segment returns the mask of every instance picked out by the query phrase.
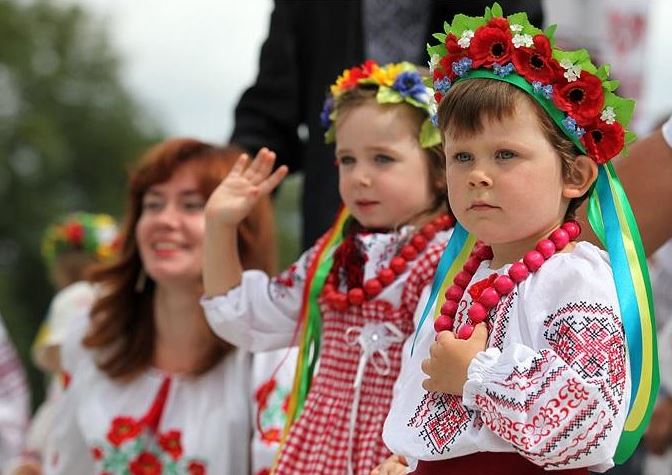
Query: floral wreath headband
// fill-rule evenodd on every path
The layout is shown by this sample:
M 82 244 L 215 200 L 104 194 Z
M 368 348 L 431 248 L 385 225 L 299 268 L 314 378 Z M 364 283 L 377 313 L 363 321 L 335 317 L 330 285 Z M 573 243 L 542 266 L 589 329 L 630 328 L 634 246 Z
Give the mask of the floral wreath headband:
M 42 243 L 42 255 L 47 261 L 52 266 L 56 258 L 67 251 L 81 251 L 86 253 L 97 260 L 106 260 L 114 255 L 118 246 L 118 230 L 115 220 L 107 214 L 97 214 L 82 212 L 77 212 L 68 215 L 48 227 L 44 235 Z
M 481 17 L 455 15 L 452 24 L 444 23 L 445 32 L 432 35 L 442 44 L 427 47 L 430 58 L 430 69 L 435 91 L 434 98 L 438 104 L 456 81 L 469 78 L 488 78 L 508 82 L 522 89 L 534 98 L 578 148 L 599 164 L 605 163 L 620 153 L 635 138 L 635 134 L 626 130 L 633 113 L 635 101 L 617 96 L 613 91 L 618 87 L 618 81 L 608 79 L 609 66 L 605 65 L 598 68 L 592 63 L 587 50 L 564 51 L 554 47 L 555 25 L 543 31 L 530 24 L 526 13 L 518 13 L 504 17 L 500 5 L 496 3 Z
M 409 62 L 391 63 L 381 67 L 374 60 L 367 60 L 360 66 L 356 66 L 345 70 L 330 87 L 330 92 L 324 104 L 320 117 L 322 125 L 326 128 L 325 137 L 325 143 L 333 143 L 335 139 L 336 106 L 342 95 L 358 86 L 364 86 L 368 85 L 377 87 L 376 101 L 380 104 L 393 104 L 406 103 L 422 110 L 427 114 L 427 118 L 423 123 L 420 130 L 419 142 L 422 148 L 430 148 L 441 143 L 441 136 L 431 119 L 435 114 L 435 104 L 432 97 L 433 90 L 424 84 L 423 79 L 417 68 Z

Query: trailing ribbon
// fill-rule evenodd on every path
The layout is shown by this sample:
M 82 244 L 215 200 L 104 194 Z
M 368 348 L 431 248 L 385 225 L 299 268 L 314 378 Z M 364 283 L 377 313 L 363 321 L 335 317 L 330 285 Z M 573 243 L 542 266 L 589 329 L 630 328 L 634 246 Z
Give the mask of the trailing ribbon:
M 321 332 L 321 318 L 318 299 L 333 264 L 333 251 L 341 242 L 344 228 L 350 213 L 342 206 L 334 223 L 323 240 L 322 245 L 316 251 L 316 255 L 307 272 L 301 308 L 297 325 L 297 329 L 299 336 L 299 349 L 295 374 L 287 412 L 287 419 L 282 438 L 284 442 L 292 425 L 298 417 L 302 410 L 309 390 L 314 370 L 319 357 Z
M 655 321 L 651 289 L 645 255 L 634 215 L 611 162 L 599 167 L 598 179 L 590 196 L 588 218 L 591 226 L 609 254 L 626 337 L 631 376 L 631 398 L 625 425 L 614 457 L 615 463 L 623 463 L 632 455 L 650 419 L 657 395 L 659 383 Z
M 438 313 L 445 297 L 445 291 L 452 281 L 454 277 L 461 269 L 468 258 L 470 253 L 474 246 L 476 240 L 474 236 L 466 231 L 459 222 L 455 222 L 453 232 L 438 264 L 428 301 L 424 309 L 416 330 L 411 350 L 411 356 L 413 353 L 419 332 L 428 317 L 434 302 L 439 298 L 436 309 L 437 314 L 434 318 L 438 317 Z

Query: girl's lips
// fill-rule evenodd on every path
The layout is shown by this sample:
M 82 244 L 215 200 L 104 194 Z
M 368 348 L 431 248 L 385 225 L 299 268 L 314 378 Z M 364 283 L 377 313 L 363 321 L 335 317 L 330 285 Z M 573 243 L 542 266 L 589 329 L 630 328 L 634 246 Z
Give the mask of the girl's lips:
M 469 209 L 471 210 L 482 211 L 488 210 L 497 209 L 498 207 L 484 203 L 476 203 L 471 205 Z

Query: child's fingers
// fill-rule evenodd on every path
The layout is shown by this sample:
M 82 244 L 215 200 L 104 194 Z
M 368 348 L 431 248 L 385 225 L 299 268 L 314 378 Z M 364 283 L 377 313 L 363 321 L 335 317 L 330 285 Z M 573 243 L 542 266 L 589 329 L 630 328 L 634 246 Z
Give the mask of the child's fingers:
M 431 373 L 430 375 L 432 365 L 431 364 L 431 359 L 427 358 L 428 359 L 424 359 L 421 363 L 421 370 L 426 374 L 431 376 Z
M 259 188 L 262 194 L 266 194 L 270 193 L 274 189 L 275 189 L 288 173 L 288 168 L 283 165 L 277 169 L 264 181 L 260 184 Z
M 242 174 L 245 170 L 247 166 L 250 159 L 248 154 L 242 152 L 239 156 L 233 166 L 229 174 Z
M 433 380 L 428 378 L 428 379 L 423 380 L 422 385 L 423 389 L 430 392 L 436 392 L 438 388 L 436 386 Z
M 245 176 L 248 180 L 254 184 L 259 184 L 270 174 L 276 158 L 276 154 L 264 146 L 257 154 L 254 160 L 250 164 L 246 171 Z

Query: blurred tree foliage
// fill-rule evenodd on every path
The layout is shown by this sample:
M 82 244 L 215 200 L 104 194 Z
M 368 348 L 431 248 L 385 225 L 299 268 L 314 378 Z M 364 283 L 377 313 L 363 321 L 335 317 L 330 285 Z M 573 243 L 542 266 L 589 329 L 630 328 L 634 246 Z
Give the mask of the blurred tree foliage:
M 119 80 L 120 63 L 109 45 L 103 25 L 95 21 L 78 7 L 48 0 L 26 1 L 0 1 L 0 310 L 27 366 L 29 347 L 37 328 L 46 312 L 53 291 L 40 255 L 40 240 L 46 225 L 58 215 L 75 210 L 106 212 L 119 216 L 122 211 L 127 163 L 134 160 L 145 147 L 159 138 L 158 128 L 146 118 Z M 34 404 L 40 399 L 39 376 L 33 369 L 30 380 L 37 391 Z

